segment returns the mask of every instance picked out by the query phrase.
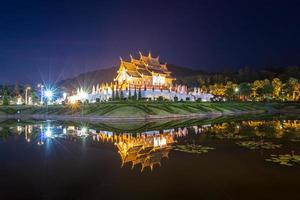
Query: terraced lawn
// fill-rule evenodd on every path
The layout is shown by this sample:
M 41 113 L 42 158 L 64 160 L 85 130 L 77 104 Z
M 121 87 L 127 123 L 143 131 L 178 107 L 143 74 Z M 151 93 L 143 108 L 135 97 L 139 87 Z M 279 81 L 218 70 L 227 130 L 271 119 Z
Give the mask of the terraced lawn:
M 111 102 L 82 105 L 76 107 L 72 107 L 60 105 L 45 106 L 41 107 L 35 106 L 0 106 L 0 115 L 11 114 L 41 114 L 64 115 L 74 115 L 95 116 L 132 117 L 136 117 L 154 115 L 164 116 L 167 115 L 184 115 L 196 113 L 210 113 L 239 112 L 244 111 L 244 112 L 257 110 L 264 111 L 288 108 L 287 109 L 291 110 L 290 108 L 300 109 L 300 103 L 255 103 L 231 102 L 213 103 L 191 102 L 154 102 L 132 101 L 122 102 Z

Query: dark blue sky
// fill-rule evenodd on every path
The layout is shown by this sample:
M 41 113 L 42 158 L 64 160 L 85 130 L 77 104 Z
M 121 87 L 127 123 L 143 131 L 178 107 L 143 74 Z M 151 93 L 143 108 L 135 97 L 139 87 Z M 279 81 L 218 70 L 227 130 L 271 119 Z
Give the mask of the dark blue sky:
M 136 1 L 116 1 L 110 0 L 104 1 L 48 0 L 30 0 L 8 1 L 1 1 L 0 12 L 0 83 L 31 83 L 49 79 L 54 80 L 66 78 L 86 71 L 118 65 L 120 55 L 125 59 L 129 57 L 129 52 L 136 56 L 139 49 L 146 54 L 150 49 L 153 55 L 160 55 L 161 59 L 166 62 L 198 69 L 220 71 L 226 68 L 238 68 L 246 65 L 257 67 L 268 65 L 284 66 L 291 65 L 300 65 L 300 4 L 295 1 L 253 1 L 227 1 L 223 0 L 173 1 L 140 0 Z

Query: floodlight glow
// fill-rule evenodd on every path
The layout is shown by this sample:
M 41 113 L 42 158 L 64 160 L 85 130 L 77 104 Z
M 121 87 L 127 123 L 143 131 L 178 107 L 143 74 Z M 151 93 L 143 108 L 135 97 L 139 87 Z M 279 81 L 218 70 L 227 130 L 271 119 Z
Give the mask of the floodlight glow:
M 50 99 L 53 97 L 53 91 L 49 90 L 46 90 L 45 92 L 45 96 Z
M 81 134 L 86 134 L 87 132 L 87 128 L 86 127 L 82 127 L 81 132 L 83 133 Z
M 88 132 L 88 128 L 86 127 L 82 127 L 78 132 L 77 136 L 78 135 L 79 136 L 86 136 Z
M 86 99 L 88 95 L 88 93 L 83 91 L 78 94 L 78 95 L 80 99 Z
M 76 104 L 78 100 L 77 96 L 73 96 L 69 98 L 69 102 L 72 104 Z
M 67 97 L 67 93 L 64 92 L 63 95 L 63 96 L 64 101 Z
M 52 132 L 50 127 L 48 126 L 46 131 L 45 132 L 46 137 L 50 138 L 52 136 Z

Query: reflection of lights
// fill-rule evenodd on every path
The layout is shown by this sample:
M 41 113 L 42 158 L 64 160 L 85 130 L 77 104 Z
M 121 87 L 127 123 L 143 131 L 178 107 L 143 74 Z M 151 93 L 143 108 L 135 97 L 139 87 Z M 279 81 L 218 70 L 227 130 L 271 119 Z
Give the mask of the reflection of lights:
M 63 134 L 67 134 L 67 129 L 65 128 L 63 128 Z
M 86 127 L 82 127 L 81 132 L 82 134 L 86 134 L 87 132 L 87 128 Z
M 167 141 L 166 138 L 162 137 L 163 138 L 158 137 L 154 137 L 154 142 L 153 140 L 154 144 L 154 147 L 161 147 L 167 145 Z
M 23 128 L 24 127 L 18 126 L 17 125 L 17 130 L 18 132 L 22 132 Z
M 77 131 L 77 136 L 87 136 L 88 134 L 88 128 L 86 127 L 82 127 L 81 129 Z

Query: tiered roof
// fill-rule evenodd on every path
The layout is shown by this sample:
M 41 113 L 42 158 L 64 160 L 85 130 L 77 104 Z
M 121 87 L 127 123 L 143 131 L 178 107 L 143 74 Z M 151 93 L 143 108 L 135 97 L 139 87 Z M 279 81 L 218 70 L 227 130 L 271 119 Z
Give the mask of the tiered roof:
M 158 74 L 171 78 L 170 74 L 172 73 L 167 69 L 167 68 L 166 64 L 161 64 L 159 61 L 159 56 L 155 58 L 153 58 L 150 52 L 148 56 L 145 56 L 140 53 L 140 59 L 137 59 L 133 58 L 130 54 L 131 60 L 130 62 L 121 60 L 121 68 L 125 68 L 126 71 L 129 76 L 135 77 L 139 78 L 145 76 L 151 76 L 154 74 Z
M 170 150 L 170 145 L 175 142 L 172 136 L 173 135 L 167 135 L 165 136 L 167 143 L 161 146 L 159 146 L 155 147 L 153 141 L 155 136 L 141 137 L 136 137 L 138 138 L 133 137 L 129 137 L 124 140 L 117 142 L 116 143 L 116 147 L 117 145 L 119 151 L 117 152 L 120 154 L 122 162 L 122 166 L 126 164 L 127 163 L 132 163 L 132 168 L 136 165 L 141 164 L 142 168 L 141 171 L 148 167 L 152 170 L 155 164 L 156 165 L 160 165 L 162 158 L 164 158 L 168 157 L 168 154 Z

